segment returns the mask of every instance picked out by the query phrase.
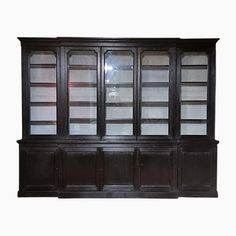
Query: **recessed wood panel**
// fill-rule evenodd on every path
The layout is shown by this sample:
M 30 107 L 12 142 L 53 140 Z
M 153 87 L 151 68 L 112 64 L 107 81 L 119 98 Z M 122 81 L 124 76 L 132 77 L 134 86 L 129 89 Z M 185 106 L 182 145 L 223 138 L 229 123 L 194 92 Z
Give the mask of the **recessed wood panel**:
M 141 190 L 154 191 L 169 191 L 175 187 L 176 183 L 176 174 L 175 167 L 176 169 L 175 156 L 175 152 L 173 151 L 147 150 L 142 150 L 140 153 L 141 158 L 140 159 L 141 165 L 140 176 L 140 180 Z
M 103 182 L 104 186 L 109 188 L 116 187 L 126 187 L 133 188 L 134 174 L 134 156 L 133 152 L 129 151 L 114 151 L 108 150 L 110 151 L 104 151 L 104 159 L 103 164 L 104 162 L 103 171 Z
M 45 190 L 43 191 L 55 189 L 57 186 L 57 178 L 56 155 L 56 149 L 38 148 L 25 148 L 21 149 L 21 153 L 20 160 L 23 171 L 21 171 L 21 187 L 26 190 Z
M 187 150 L 183 149 L 181 155 L 181 166 L 182 164 L 181 173 L 181 186 L 182 190 L 189 190 L 193 189 L 198 190 L 209 190 L 213 184 L 213 178 L 212 173 L 213 175 L 214 161 L 214 156 L 212 150 L 203 150 L 193 149 L 192 147 L 192 150 L 188 148 Z
M 96 168 L 97 156 L 96 151 L 80 150 L 75 150 L 71 149 L 73 150 L 65 150 L 63 156 L 63 188 L 67 190 L 74 190 L 79 189 L 84 190 L 88 189 L 92 190 L 96 190 L 97 181 L 96 174 Z

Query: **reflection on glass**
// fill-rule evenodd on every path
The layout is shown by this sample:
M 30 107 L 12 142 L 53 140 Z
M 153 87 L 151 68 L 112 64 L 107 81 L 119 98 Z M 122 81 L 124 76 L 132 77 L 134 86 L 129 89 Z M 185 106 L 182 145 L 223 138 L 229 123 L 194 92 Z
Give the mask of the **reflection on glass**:
M 181 135 L 207 135 L 207 96 L 208 66 L 208 57 L 206 53 L 202 52 L 187 52 L 182 55 L 181 65 L 181 127 L 180 131 Z
M 54 52 L 48 51 L 35 51 L 31 53 L 29 58 L 30 74 L 29 72 L 30 78 L 30 135 L 55 135 L 57 132 L 57 124 L 56 100 L 57 102 L 56 93 L 56 57 Z
M 169 56 L 168 52 L 160 51 L 144 51 L 141 55 L 141 79 L 142 91 L 141 102 L 142 106 L 141 111 L 141 135 L 168 135 L 169 125 L 168 127 L 169 109 Z
M 69 83 L 69 105 L 70 103 L 69 112 L 69 135 L 97 135 L 97 54 L 93 51 L 86 50 L 84 51 L 77 50 L 70 52 L 69 61 Z
M 106 97 L 105 95 L 106 103 L 106 135 L 133 135 L 133 64 L 134 66 L 133 56 L 132 52 L 128 51 L 108 51 L 105 55 L 105 81 Z

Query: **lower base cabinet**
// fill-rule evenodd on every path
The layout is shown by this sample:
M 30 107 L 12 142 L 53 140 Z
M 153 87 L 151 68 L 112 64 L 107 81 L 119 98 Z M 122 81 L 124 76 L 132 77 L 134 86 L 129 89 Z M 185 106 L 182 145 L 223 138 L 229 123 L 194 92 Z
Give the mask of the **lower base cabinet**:
M 58 168 L 57 148 L 33 147 L 20 147 L 20 187 L 19 196 L 56 196 L 55 192 L 58 190 L 58 174 L 59 166 Z
M 177 174 L 176 155 L 176 151 L 169 149 L 158 150 L 148 149 L 141 149 L 140 152 L 140 191 L 161 192 L 177 192 Z
M 217 163 L 216 156 L 217 156 L 216 152 L 216 148 L 214 147 L 207 148 L 203 147 L 184 146 L 180 149 L 181 177 L 181 181 L 180 179 L 181 187 L 180 185 L 181 191 L 181 196 L 202 196 L 206 195 L 207 196 L 211 195 L 213 196 L 217 196 L 216 187 L 216 173 Z
M 109 146 L 103 147 L 81 147 L 77 144 L 74 148 L 69 145 L 57 145 L 48 147 L 42 146 L 20 146 L 20 189 L 17 196 L 23 197 L 52 196 L 64 198 L 69 197 L 139 197 L 156 198 L 160 197 L 167 198 L 176 198 L 182 196 L 217 197 L 216 184 L 216 147 L 208 146 L 201 148 L 191 145 L 181 145 L 177 144 L 172 146 L 140 147 L 120 147 L 118 148 Z

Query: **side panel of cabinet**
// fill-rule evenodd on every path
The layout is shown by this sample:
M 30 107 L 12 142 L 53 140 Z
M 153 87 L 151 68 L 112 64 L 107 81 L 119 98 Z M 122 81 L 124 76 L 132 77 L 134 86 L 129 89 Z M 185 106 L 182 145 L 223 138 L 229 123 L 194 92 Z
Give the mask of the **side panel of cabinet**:
M 177 176 L 176 155 L 176 151 L 167 149 L 140 149 L 140 190 L 143 191 L 153 191 L 157 192 L 176 191 L 177 185 Z
M 58 182 L 58 171 L 57 152 L 57 148 L 34 147 L 21 147 L 20 150 L 20 192 L 29 191 L 50 191 L 57 190 Z
M 217 196 L 216 185 L 216 167 L 217 157 L 216 148 L 210 148 L 188 147 L 182 147 L 180 153 L 181 157 L 180 160 L 181 166 L 180 185 L 181 191 L 183 196 L 187 195 L 200 196 Z
M 126 191 L 130 191 L 134 189 L 134 181 L 135 165 L 135 161 L 134 150 L 132 149 L 115 149 L 110 148 L 106 149 L 103 149 L 103 179 L 102 183 L 103 189 L 104 191 L 109 190 L 107 191 L 115 190 Z
M 97 178 L 97 149 L 81 149 L 67 148 L 62 150 L 62 159 L 61 164 L 62 168 L 62 182 L 61 186 L 63 191 L 92 191 L 97 190 L 98 181 Z

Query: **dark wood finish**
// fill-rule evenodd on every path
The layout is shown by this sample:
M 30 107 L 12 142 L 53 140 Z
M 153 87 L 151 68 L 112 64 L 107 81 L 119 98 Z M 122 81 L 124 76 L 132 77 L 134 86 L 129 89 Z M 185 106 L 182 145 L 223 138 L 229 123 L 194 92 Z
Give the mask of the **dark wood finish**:
M 216 147 L 204 147 L 193 145 L 184 145 L 180 150 L 181 154 L 181 161 L 180 159 L 181 164 L 180 169 L 181 167 L 181 195 L 185 196 L 189 195 L 194 196 L 194 195 L 199 196 L 203 192 L 209 192 L 213 195 L 217 196 L 216 187 Z
M 193 39 L 165 38 L 158 39 L 138 38 L 134 39 L 118 38 L 19 38 L 22 46 L 22 139 L 18 141 L 20 148 L 20 176 L 18 197 L 57 197 L 61 198 L 76 197 L 80 198 L 87 197 L 166 198 L 189 197 L 217 197 L 216 177 L 217 169 L 217 147 L 218 141 L 215 140 L 215 45 L 218 39 Z M 105 102 L 105 52 L 110 51 L 128 51 L 132 53 L 134 60 L 133 66 L 113 66 L 116 71 L 124 71 L 133 70 L 133 84 L 126 82 L 118 84 L 106 84 L 106 87 L 133 88 L 133 102 Z M 30 106 L 57 106 L 57 120 L 30 121 Z M 30 87 L 46 88 L 56 87 L 57 95 L 57 102 L 30 102 Z M 169 88 L 169 101 L 141 102 L 141 87 L 152 88 Z M 69 101 L 69 87 L 97 88 L 97 101 Z M 141 56 L 144 51 L 165 51 L 169 56 L 169 65 L 141 65 Z M 39 82 L 30 82 L 30 68 L 56 68 L 56 83 Z M 181 86 L 207 86 L 207 100 L 191 100 L 181 101 Z M 181 105 L 207 105 L 207 119 L 181 119 Z M 189 69 L 193 70 L 208 69 L 208 82 L 181 82 L 181 69 Z M 96 56 L 97 65 L 69 65 L 69 56 L 79 51 L 87 51 Z M 181 65 L 181 58 L 184 52 L 204 52 L 208 57 L 208 65 Z M 105 135 L 105 123 L 114 124 L 133 124 L 133 134 L 129 136 L 115 136 Z M 141 70 L 169 70 L 169 82 L 142 82 Z M 69 82 L 69 70 L 87 70 L 96 71 L 97 82 Z M 97 107 L 97 118 L 69 118 L 69 106 L 92 107 Z M 82 124 L 97 123 L 97 135 L 69 135 L 69 124 Z M 133 107 L 133 119 L 110 118 L 106 119 L 106 107 Z M 168 119 L 162 118 L 141 119 L 141 107 L 168 107 Z M 207 124 L 207 135 L 180 135 L 180 123 L 191 124 Z M 168 135 L 141 135 L 141 124 L 165 124 L 168 123 Z M 31 64 L 29 59 L 33 52 L 48 52 L 56 56 L 56 64 Z M 57 124 L 57 135 L 30 135 L 30 125 L 52 125 Z
M 154 191 L 159 192 L 172 191 L 176 191 L 177 185 L 176 156 L 176 152 L 173 150 L 163 149 L 141 149 L 140 153 L 141 157 L 140 166 L 141 164 L 140 177 L 140 183 L 141 191 Z
M 134 153 L 133 155 L 134 150 L 130 149 L 114 149 L 110 148 L 112 149 L 103 149 L 103 190 L 106 191 L 130 191 L 134 189 L 134 180 L 135 164 Z
M 57 148 L 53 148 L 40 146 L 41 147 L 25 147 L 20 149 L 20 187 L 19 196 L 23 195 L 27 192 L 32 192 L 33 196 L 35 191 L 37 197 L 37 191 L 45 192 L 50 191 L 48 192 L 57 191 L 58 183 L 58 159 L 56 153 Z
M 67 148 L 63 150 L 62 161 L 62 174 L 63 178 L 62 183 L 62 189 L 65 191 L 74 191 L 78 190 L 85 191 L 95 191 L 97 188 L 97 184 L 98 182 L 96 173 L 97 167 L 97 154 L 96 149 L 75 149 Z

